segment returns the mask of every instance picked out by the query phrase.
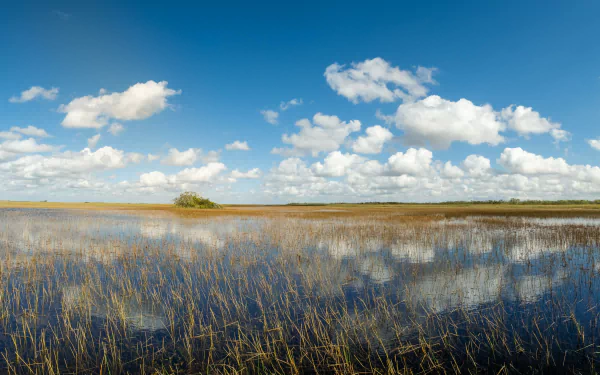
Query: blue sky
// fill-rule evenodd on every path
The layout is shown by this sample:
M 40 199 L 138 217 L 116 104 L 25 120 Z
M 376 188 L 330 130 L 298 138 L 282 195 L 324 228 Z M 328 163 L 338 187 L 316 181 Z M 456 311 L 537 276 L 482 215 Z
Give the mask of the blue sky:
M 0 17 L 3 83 L 0 89 L 0 175 L 0 199 L 166 202 L 183 189 L 198 191 L 224 203 L 277 203 L 307 201 L 426 201 L 503 198 L 598 198 L 600 192 L 600 135 L 599 124 L 600 80 L 598 2 L 572 2 L 433 3 L 389 2 L 370 4 L 356 2 L 252 3 L 211 4 L 108 2 L 21 2 L 7 5 Z M 230 150 L 233 141 L 245 142 L 250 150 Z M 270 110 L 279 113 L 276 122 L 262 115 Z M 280 103 L 296 102 L 284 111 Z

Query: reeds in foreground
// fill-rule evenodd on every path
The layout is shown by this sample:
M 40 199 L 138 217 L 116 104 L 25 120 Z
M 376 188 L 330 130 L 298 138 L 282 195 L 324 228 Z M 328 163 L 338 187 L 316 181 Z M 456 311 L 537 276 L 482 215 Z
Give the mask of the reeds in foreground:
M 443 215 L 392 215 L 376 211 L 369 215 L 295 215 L 284 216 L 185 218 L 103 212 L 23 210 L 0 210 L 0 371 L 12 374 L 220 373 L 224 374 L 373 373 L 385 374 L 491 372 L 595 372 L 599 356 L 600 222 L 596 219 L 538 219 L 480 216 L 454 218 Z

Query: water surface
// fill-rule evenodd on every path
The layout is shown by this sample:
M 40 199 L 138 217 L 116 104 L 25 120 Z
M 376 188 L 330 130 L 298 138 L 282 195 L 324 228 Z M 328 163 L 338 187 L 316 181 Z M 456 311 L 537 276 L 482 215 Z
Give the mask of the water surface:
M 192 219 L 156 213 L 91 212 L 67 210 L 2 209 L 0 213 L 0 352 L 6 353 L 7 371 L 26 372 L 31 368 L 81 372 L 84 365 L 94 373 L 104 366 L 118 372 L 137 372 L 168 368 L 174 372 L 231 370 L 297 372 L 397 371 L 461 371 L 471 369 L 542 371 L 589 371 L 597 366 L 600 340 L 597 329 L 600 280 L 600 220 L 595 218 L 548 218 L 484 217 L 446 218 L 442 215 L 415 217 L 363 217 L 353 218 L 219 217 Z

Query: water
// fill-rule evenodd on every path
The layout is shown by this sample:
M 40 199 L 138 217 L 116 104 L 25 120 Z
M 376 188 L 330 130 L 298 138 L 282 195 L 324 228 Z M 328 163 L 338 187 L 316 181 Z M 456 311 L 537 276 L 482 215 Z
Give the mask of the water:
M 0 349 L 12 365 L 0 369 L 26 373 L 31 366 L 47 371 L 50 366 L 39 358 L 58 358 L 53 368 L 72 371 L 83 364 L 96 371 L 103 366 L 123 373 L 168 367 L 175 372 L 223 371 L 224 366 L 252 371 L 316 371 L 345 373 L 352 370 L 390 369 L 390 359 L 396 372 L 406 368 L 416 371 L 463 371 L 469 369 L 540 371 L 590 371 L 597 365 L 600 340 L 597 329 L 600 278 L 600 220 L 593 218 L 535 218 L 485 217 L 445 218 L 441 215 L 390 219 L 375 215 L 331 218 L 219 216 L 191 219 L 157 213 L 89 212 L 60 210 L 0 209 Z M 324 348 L 347 348 L 352 355 L 332 352 Z M 248 354 L 263 351 L 258 357 Z

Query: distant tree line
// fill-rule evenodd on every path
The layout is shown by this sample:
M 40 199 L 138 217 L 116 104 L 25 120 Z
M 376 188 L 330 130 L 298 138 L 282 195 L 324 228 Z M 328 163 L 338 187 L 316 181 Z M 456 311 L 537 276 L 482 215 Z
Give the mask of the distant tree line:
M 288 202 L 287 206 L 325 206 L 329 204 L 327 203 L 289 203 Z M 330 204 L 335 204 L 333 203 L 328 203 Z
M 462 201 L 450 201 L 426 203 L 402 202 L 366 202 L 350 203 L 344 202 L 328 203 L 332 205 L 339 204 L 377 205 L 404 205 L 408 204 L 415 205 L 502 205 L 565 205 L 575 205 L 600 204 L 600 199 L 596 200 L 522 200 L 515 198 L 508 200 L 484 200 Z M 323 203 L 288 203 L 287 206 L 324 206 L 329 204 Z

